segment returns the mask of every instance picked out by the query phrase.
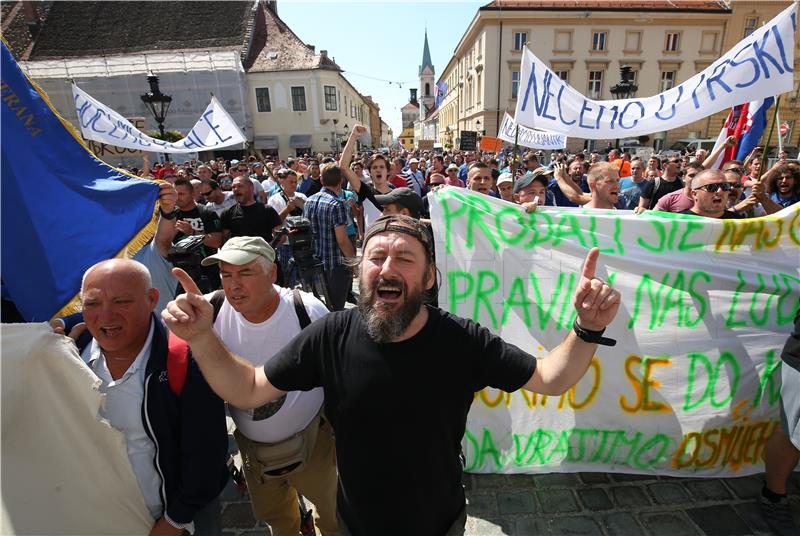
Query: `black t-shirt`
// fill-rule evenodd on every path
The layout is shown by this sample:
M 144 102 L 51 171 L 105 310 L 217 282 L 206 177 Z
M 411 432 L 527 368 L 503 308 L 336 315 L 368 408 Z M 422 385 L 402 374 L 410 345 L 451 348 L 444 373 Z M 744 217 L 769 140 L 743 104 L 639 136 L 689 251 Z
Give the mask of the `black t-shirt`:
M 312 179 L 307 189 L 304 192 L 300 192 L 305 194 L 307 198 L 321 191 L 322 187 L 321 180 L 314 180 Z
M 377 202 L 374 196 L 380 195 L 384 195 L 376 190 L 374 187 L 362 181 L 361 186 L 357 194 L 359 204 L 363 204 L 364 200 L 369 200 L 375 207 L 378 211 L 383 212 L 383 205 Z M 386 183 L 390 190 L 395 189 L 395 186 L 390 183 Z
M 660 177 L 658 187 L 656 190 L 656 179 L 649 179 L 642 189 L 641 198 L 650 199 L 649 206 L 644 208 L 653 209 L 661 197 L 685 187 L 683 182 L 679 177 L 674 181 L 670 182 Z
M 747 217 L 746 215 L 735 212 L 731 210 L 725 210 L 721 216 L 717 219 L 743 219 Z M 686 209 L 688 210 L 681 211 L 681 214 L 686 214 L 700 216 L 692 211 L 691 209 Z
M 177 218 L 189 222 L 194 230 L 196 235 L 213 233 L 221 231 L 221 223 L 220 218 L 216 212 L 202 205 L 196 204 L 194 208 L 188 211 L 184 211 L 178 210 Z M 187 236 L 178 231 L 173 240 L 173 244 L 177 242 L 181 239 Z M 209 255 L 217 251 L 211 248 L 206 248 L 206 251 L 210 251 Z
M 281 225 L 281 220 L 277 212 L 270 206 L 257 202 L 248 206 L 243 206 L 237 203 L 224 211 L 221 216 L 222 229 L 229 230 L 231 237 L 244 236 L 259 236 L 270 242 L 273 236 L 273 229 Z
M 509 392 L 517 390 L 528 381 L 536 366 L 536 359 L 472 321 L 429 307 L 429 319 L 421 331 L 409 340 L 387 344 L 374 343 L 366 331 L 358 308 L 332 313 L 307 328 L 263 367 L 272 385 L 284 391 L 305 390 L 323 386 L 325 394 L 325 413 L 335 431 L 339 475 L 338 510 L 350 530 L 357 536 L 379 533 L 387 535 L 443 535 L 455 521 L 466 504 L 462 486 L 461 442 L 465 429 L 467 415 L 475 393 L 489 385 Z M 404 515 L 397 515 L 400 504 Z

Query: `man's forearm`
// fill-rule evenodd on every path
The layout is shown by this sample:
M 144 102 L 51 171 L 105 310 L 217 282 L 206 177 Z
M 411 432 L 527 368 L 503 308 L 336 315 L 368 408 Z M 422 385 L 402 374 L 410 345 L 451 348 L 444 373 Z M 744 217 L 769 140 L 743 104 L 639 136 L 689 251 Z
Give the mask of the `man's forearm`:
M 204 377 L 215 393 L 223 399 L 238 408 L 247 409 L 258 407 L 281 396 L 282 392 L 273 387 L 267 380 L 262 368 L 255 368 L 247 361 L 234 355 L 226 348 L 213 330 L 209 330 L 191 340 L 190 347 L 194 358 L 200 367 Z
M 557 176 L 556 179 L 559 187 L 567 198 L 573 203 L 583 205 L 591 201 L 591 196 L 585 194 L 575 182 L 572 178 L 567 175 L 563 176 Z
M 344 240 L 340 240 L 337 235 L 337 242 L 342 253 L 345 257 L 352 258 L 356 256 L 352 243 L 349 238 L 345 238 Z
M 524 388 L 541 394 L 552 395 L 560 395 L 572 387 L 582 378 L 589 366 L 597 347 L 596 343 L 588 343 L 580 339 L 574 332 L 570 331 L 564 341 L 559 345 L 543 359 L 538 360 L 536 370 Z
M 157 225 L 157 229 L 154 240 L 157 250 L 162 257 L 166 258 L 171 247 L 173 238 L 176 234 L 176 219 L 167 219 L 159 215 L 159 220 Z

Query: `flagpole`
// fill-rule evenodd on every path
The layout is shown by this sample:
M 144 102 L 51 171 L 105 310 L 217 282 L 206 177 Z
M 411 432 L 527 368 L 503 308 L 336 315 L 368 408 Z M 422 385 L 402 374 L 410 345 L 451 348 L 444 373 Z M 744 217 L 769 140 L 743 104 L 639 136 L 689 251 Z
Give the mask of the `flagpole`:
M 777 138 L 778 142 L 778 150 L 779 154 L 783 149 L 782 136 L 780 129 L 782 124 L 781 121 L 778 109 L 776 105 L 775 115 L 776 113 L 776 121 L 778 125 L 778 134 Z
M 767 157 L 770 148 L 770 144 L 778 114 L 778 110 L 780 103 L 781 96 L 776 97 L 775 108 L 766 143 L 765 144 L 761 158 L 761 164 L 759 167 L 759 173 L 755 180 L 760 181 L 766 166 L 768 164 Z
M 516 182 L 516 177 L 518 165 L 518 139 L 519 125 L 515 123 L 515 138 L 514 145 L 512 153 L 512 169 L 513 181 Z

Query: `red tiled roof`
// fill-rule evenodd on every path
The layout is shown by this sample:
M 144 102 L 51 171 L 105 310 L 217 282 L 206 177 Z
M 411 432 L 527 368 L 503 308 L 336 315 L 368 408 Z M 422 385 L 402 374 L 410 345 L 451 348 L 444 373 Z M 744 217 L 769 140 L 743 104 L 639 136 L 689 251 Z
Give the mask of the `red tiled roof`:
M 520 10 L 546 10 L 593 11 L 597 10 L 612 11 L 636 10 L 643 11 L 706 11 L 726 13 L 731 11 L 728 3 L 722 0 L 494 0 L 488 4 L 479 9 L 484 10 L 497 10 L 501 9 Z
M 261 72 L 295 70 L 326 69 L 341 71 L 339 66 L 325 54 L 316 54 L 313 48 L 303 42 L 278 16 L 273 10 L 267 7 L 263 10 L 266 24 L 266 42 L 249 68 L 247 72 Z
M 252 1 L 150 1 L 88 2 L 68 1 L 53 3 L 37 37 L 30 56 L 32 60 L 43 59 L 96 56 L 151 51 L 227 48 L 241 50 L 245 48 L 244 38 L 248 32 L 253 16 L 254 5 Z

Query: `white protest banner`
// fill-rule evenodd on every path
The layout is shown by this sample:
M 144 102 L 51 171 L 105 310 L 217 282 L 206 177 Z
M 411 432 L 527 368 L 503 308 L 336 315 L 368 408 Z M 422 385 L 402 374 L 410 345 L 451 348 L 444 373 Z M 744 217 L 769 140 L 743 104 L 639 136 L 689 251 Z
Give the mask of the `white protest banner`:
M 169 153 L 193 153 L 199 151 L 219 149 L 240 144 L 245 141 L 245 137 L 232 118 L 214 97 L 190 132 L 182 139 L 175 142 L 167 142 L 150 137 L 140 131 L 121 115 L 98 101 L 73 84 L 72 87 L 81 134 L 84 138 L 122 148 Z
M 543 357 L 565 339 L 576 317 L 572 299 L 585 255 L 592 246 L 600 248 L 597 277 L 609 282 L 622 294 L 619 313 L 604 335 L 618 340 L 616 347 L 600 346 L 581 382 L 561 396 L 548 397 L 521 390 L 508 394 L 492 387 L 475 394 L 463 442 L 467 471 L 502 473 L 601 471 L 691 476 L 734 476 L 763 471 L 761 457 L 767 439 L 779 420 L 780 352 L 791 331 L 800 300 L 800 203 L 769 217 L 746 220 L 722 220 L 655 212 L 637 216 L 633 212 L 542 207 L 529 214 L 516 205 L 459 188 L 447 188 L 431 194 L 437 265 L 443 275 L 438 305 L 457 315 L 472 319 L 537 357 Z
M 14 485 L 2 485 L 2 507 L 0 511 L 0 535 L 41 535 L 146 535 L 153 526 L 153 519 L 146 505 L 128 456 L 124 433 L 110 426 L 100 412 L 106 397 L 99 390 L 100 380 L 83 361 L 71 339 L 54 333 L 47 323 L 20 324 L 3 324 L 0 333 L 3 351 L 2 400 L 2 468 L 4 482 Z
M 517 125 L 513 118 L 506 111 L 498 133 L 498 138 L 511 143 L 515 143 L 515 138 L 517 144 L 528 148 L 537 149 L 552 150 L 565 149 L 567 141 L 567 136 L 556 132 L 540 131 L 535 130 L 519 125 L 518 137 L 516 131 Z
M 588 98 L 562 80 L 527 48 L 523 52 L 520 88 L 514 117 L 520 125 L 564 133 L 570 136 L 587 139 L 607 139 L 631 137 L 674 129 L 739 104 L 781 94 L 792 90 L 797 4 L 793 3 L 787 9 L 739 43 L 707 68 L 676 87 L 652 97 L 602 101 L 596 101 Z

